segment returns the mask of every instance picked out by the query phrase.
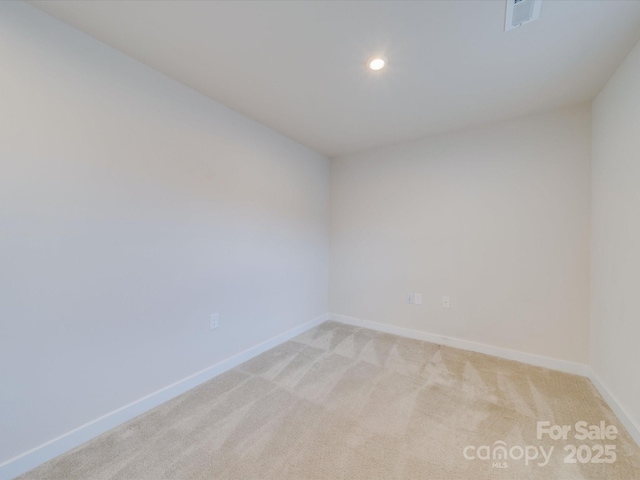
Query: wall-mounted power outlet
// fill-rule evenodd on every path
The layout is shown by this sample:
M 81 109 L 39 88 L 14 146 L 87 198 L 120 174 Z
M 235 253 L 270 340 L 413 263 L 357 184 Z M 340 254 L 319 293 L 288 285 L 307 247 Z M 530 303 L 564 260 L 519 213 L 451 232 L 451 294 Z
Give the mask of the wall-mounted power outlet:
M 218 328 L 219 324 L 219 314 L 217 313 L 210 315 L 210 330 L 213 330 Z
M 450 297 L 446 296 L 443 296 L 442 299 L 442 304 L 443 308 L 450 308 Z
M 422 294 L 414 293 L 407 293 L 406 296 L 406 303 L 411 304 L 419 305 L 422 304 Z

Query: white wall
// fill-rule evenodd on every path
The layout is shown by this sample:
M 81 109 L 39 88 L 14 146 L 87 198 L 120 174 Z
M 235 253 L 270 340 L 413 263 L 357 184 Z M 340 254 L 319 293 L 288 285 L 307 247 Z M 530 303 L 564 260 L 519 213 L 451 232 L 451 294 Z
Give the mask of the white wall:
M 327 312 L 328 266 L 327 201 L 329 160 L 126 57 L 116 51 L 22 3 L 0 1 L 0 462 L 251 346 Z M 212 334 L 208 328 L 208 315 L 219 311 L 221 326 Z
M 332 163 L 330 203 L 330 312 L 337 314 L 579 363 L 588 363 L 589 333 L 589 277 L 590 105 L 583 105 L 335 159 Z M 422 293 L 424 305 L 407 305 L 404 296 L 406 292 Z M 442 296 L 451 296 L 452 308 L 444 309 L 441 305 Z
M 612 77 L 593 103 L 593 137 L 591 297 L 591 366 L 595 373 L 616 399 L 640 433 L 640 190 L 640 44 L 638 44 Z

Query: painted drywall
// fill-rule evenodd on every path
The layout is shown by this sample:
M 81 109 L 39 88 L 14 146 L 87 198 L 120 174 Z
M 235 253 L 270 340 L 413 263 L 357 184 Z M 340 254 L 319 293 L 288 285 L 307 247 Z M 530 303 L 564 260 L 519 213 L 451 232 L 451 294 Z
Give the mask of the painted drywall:
M 0 463 L 117 408 L 327 312 L 328 284 L 328 159 L 228 109 L 21 2 L 0 2 L 0 299 Z M 209 313 L 220 313 L 220 328 L 209 331 Z
M 337 158 L 332 161 L 330 199 L 330 313 L 578 363 L 587 363 L 589 344 L 589 276 L 590 105 L 585 104 L 474 129 Z M 423 294 L 423 305 L 409 305 L 404 301 L 406 292 Z M 442 308 L 442 296 L 451 297 L 451 308 Z
M 593 370 L 640 432 L 640 352 L 638 342 L 640 338 L 640 103 L 640 43 L 631 52 L 593 103 L 593 134 L 591 260 L 591 365 Z

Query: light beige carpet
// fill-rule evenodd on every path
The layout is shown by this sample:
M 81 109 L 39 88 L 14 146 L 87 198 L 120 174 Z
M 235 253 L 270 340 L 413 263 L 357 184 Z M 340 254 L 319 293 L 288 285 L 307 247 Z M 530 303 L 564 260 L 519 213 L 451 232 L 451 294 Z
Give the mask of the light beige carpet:
M 332 322 L 328 322 L 270 351 L 24 475 L 21 479 L 124 479 L 128 480 L 191 479 L 489 479 L 640 479 L 640 450 L 586 378 Z M 619 433 L 615 440 L 575 440 L 575 423 L 584 421 L 591 425 L 614 425 Z M 572 427 L 567 440 L 536 439 L 537 420 Z M 569 443 L 576 447 L 576 463 L 564 463 Z M 500 445 L 506 448 L 507 458 L 485 459 L 501 453 Z M 591 463 L 612 457 L 611 450 L 617 457 L 613 463 Z

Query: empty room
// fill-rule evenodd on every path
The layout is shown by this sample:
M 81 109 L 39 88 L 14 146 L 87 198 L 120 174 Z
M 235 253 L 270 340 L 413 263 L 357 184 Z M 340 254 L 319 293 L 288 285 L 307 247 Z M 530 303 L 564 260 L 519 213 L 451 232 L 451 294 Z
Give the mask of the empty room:
M 25 0 L 0 0 L 0 480 L 209 480 L 213 479 L 640 480 L 640 0 Z

